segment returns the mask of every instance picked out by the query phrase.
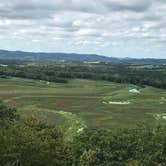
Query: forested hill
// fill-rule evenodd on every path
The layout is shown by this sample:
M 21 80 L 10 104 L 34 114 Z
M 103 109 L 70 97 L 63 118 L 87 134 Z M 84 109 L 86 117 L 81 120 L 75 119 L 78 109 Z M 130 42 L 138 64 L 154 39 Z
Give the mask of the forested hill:
M 28 60 L 32 60 L 39 61 L 37 60 L 44 61 L 42 60 L 53 61 L 79 61 L 84 62 L 82 61 L 89 62 L 99 62 L 97 61 L 104 62 L 115 62 L 119 63 L 119 62 L 123 63 L 127 63 L 146 64 L 166 64 L 166 59 L 143 59 L 125 58 L 117 58 L 104 56 L 100 55 L 92 54 L 84 54 L 66 53 L 52 53 L 36 52 L 32 52 L 14 51 L 0 50 L 0 59 L 11 59 Z
M 138 65 L 145 64 L 150 64 L 155 65 L 156 64 L 161 65 L 162 64 L 166 64 L 166 59 L 160 59 L 146 58 L 139 59 L 129 58 L 125 58 L 121 60 L 123 62 L 135 64 L 140 64 Z
M 30 52 L 16 51 L 12 51 L 0 50 L 0 58 L 7 59 L 13 59 L 30 60 L 40 60 L 57 61 L 82 61 L 93 62 L 97 61 L 104 62 L 114 62 L 119 60 L 116 58 L 112 58 L 104 56 L 92 54 L 84 54 L 66 53 L 53 53 L 35 52 Z

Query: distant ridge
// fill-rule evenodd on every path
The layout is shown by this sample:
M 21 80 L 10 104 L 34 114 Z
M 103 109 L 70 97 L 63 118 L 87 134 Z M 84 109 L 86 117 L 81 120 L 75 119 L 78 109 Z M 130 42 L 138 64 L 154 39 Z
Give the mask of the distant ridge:
M 105 62 L 116 61 L 119 59 L 115 58 L 112 58 L 100 55 L 92 54 L 85 54 L 67 53 L 53 53 L 35 52 L 30 52 L 18 51 L 14 51 L 0 50 L 0 58 L 7 59 L 12 59 L 29 60 L 34 60 L 36 61 L 41 60 L 56 61 L 84 61 L 91 62 L 98 61 Z
M 101 55 L 93 54 L 85 54 L 67 53 L 52 53 L 36 52 L 32 52 L 16 51 L 0 50 L 0 59 L 13 59 L 24 60 L 43 61 L 69 61 L 88 62 L 111 62 L 122 63 L 126 63 L 145 64 L 166 64 L 166 59 L 154 59 L 150 58 L 144 59 L 124 58 L 119 58 L 109 57 Z

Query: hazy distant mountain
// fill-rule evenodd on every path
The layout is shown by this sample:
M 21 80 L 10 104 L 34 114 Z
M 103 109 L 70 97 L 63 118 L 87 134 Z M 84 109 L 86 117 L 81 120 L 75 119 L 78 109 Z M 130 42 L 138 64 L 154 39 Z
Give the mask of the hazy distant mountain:
M 0 50 L 0 58 L 7 59 L 13 59 L 30 60 L 40 60 L 57 61 L 84 61 L 91 62 L 98 61 L 105 62 L 116 61 L 119 59 L 115 58 L 111 58 L 104 56 L 97 55 L 93 54 L 84 54 L 66 53 L 48 53 L 38 52 L 40 53 L 34 52 L 30 52 L 16 51 L 12 51 Z
M 32 60 L 39 61 L 37 60 L 44 61 L 42 60 L 53 61 L 79 61 L 94 62 L 98 61 L 103 62 L 120 62 L 130 63 L 147 64 L 166 64 L 166 59 L 141 59 L 123 58 L 117 58 L 109 57 L 93 54 L 84 54 L 66 53 L 55 53 L 33 52 L 14 51 L 12 51 L 0 50 L 0 59 L 9 59 L 28 60 Z
M 153 65 L 158 64 L 165 64 L 166 66 L 166 59 L 160 59 L 146 58 L 139 59 L 129 58 L 125 58 L 121 60 L 123 61 L 122 62 L 130 63 L 141 64 L 155 64 Z

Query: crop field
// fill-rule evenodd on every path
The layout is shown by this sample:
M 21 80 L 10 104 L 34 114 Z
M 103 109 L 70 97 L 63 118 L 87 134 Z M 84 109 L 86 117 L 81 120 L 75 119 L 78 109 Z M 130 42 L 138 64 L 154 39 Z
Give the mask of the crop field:
M 126 84 L 121 84 L 109 82 L 84 80 L 79 79 L 71 80 L 67 84 L 59 83 L 52 83 L 44 81 L 16 78 L 12 77 L 5 79 L 0 78 L 0 99 L 8 105 L 17 108 L 21 116 L 21 117 L 32 116 L 38 116 L 51 125 L 62 125 L 66 127 L 66 134 L 70 135 L 76 132 L 81 132 L 85 127 L 104 128 L 132 127 L 141 124 L 155 125 L 159 123 L 166 123 L 166 90 L 150 87 L 140 88 L 134 85 Z M 139 93 L 128 92 L 133 89 L 138 89 Z

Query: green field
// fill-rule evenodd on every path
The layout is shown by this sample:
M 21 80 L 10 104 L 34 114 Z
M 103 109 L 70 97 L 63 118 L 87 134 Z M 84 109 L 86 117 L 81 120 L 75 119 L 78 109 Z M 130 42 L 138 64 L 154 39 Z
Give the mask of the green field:
M 79 80 L 71 80 L 68 84 L 54 83 L 50 83 L 45 81 L 15 78 L 9 78 L 7 79 L 0 79 L 0 99 L 9 105 L 18 109 L 21 116 L 23 117 L 32 115 L 41 117 L 45 121 L 52 125 L 58 125 L 60 124 L 66 127 L 68 135 L 75 132 L 81 132 L 81 130 L 87 126 L 90 127 L 105 127 L 109 128 L 126 127 L 132 127 L 138 124 L 146 124 L 153 125 L 166 122 L 166 90 L 158 89 L 151 87 L 140 89 L 140 94 L 130 93 L 129 90 L 135 88 L 139 88 L 134 85 L 113 83 L 101 81 Z

